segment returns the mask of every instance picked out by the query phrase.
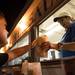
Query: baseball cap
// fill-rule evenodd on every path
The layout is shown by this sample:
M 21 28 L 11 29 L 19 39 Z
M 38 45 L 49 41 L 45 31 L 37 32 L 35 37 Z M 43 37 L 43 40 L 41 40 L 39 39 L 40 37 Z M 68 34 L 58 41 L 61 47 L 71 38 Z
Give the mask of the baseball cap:
M 67 12 L 63 12 L 61 13 L 56 17 L 54 18 L 54 22 L 58 21 L 59 19 L 67 17 L 71 17 L 71 14 Z

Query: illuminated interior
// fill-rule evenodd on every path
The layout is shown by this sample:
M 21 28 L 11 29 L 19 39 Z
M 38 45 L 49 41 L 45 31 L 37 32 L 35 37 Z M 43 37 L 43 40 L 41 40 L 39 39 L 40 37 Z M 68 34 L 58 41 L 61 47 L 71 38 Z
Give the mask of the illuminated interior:
M 46 21 L 41 24 L 39 28 L 40 28 L 39 31 L 39 36 L 46 35 L 48 36 L 49 41 L 53 43 L 57 43 L 61 41 L 61 39 L 65 32 L 65 29 L 57 22 L 53 22 L 53 17 L 54 19 L 53 15 L 46 20 Z M 51 52 L 54 51 L 55 53 L 55 58 L 60 58 L 59 53 L 57 50 L 52 49 L 48 51 L 48 57 L 46 58 L 41 59 L 43 58 L 40 59 L 42 60 L 46 59 L 44 60 L 48 60 L 52 59 L 52 55 Z

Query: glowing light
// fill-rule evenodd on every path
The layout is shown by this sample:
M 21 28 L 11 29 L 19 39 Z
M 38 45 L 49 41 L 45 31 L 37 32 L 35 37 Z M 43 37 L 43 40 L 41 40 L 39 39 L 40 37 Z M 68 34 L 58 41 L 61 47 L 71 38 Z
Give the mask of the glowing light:
M 18 28 L 20 32 L 23 32 L 27 27 L 28 17 L 24 15 L 18 23 L 16 28 Z
M 0 50 L 0 53 L 5 53 L 4 48 L 3 46 Z
M 18 23 L 18 27 L 22 33 L 26 28 L 27 28 L 24 21 L 22 20 Z
M 12 44 L 10 36 L 7 40 L 8 42 L 8 44 L 6 46 L 7 48 L 12 47 Z

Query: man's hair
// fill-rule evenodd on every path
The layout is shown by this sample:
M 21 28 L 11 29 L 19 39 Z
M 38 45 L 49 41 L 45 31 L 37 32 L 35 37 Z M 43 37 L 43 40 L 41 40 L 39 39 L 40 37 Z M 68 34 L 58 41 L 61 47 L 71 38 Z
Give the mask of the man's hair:
M 55 22 L 62 18 L 67 18 L 67 17 L 71 19 L 72 17 L 70 13 L 68 12 L 64 12 L 60 13 L 57 17 L 54 18 L 54 22 Z
M 63 16 L 54 18 L 54 22 L 55 22 L 61 19 L 62 18 L 70 18 L 72 17 L 65 15 L 67 16 Z
M 2 14 L 4 13 L 0 11 L 0 18 L 5 18 L 4 14 Z

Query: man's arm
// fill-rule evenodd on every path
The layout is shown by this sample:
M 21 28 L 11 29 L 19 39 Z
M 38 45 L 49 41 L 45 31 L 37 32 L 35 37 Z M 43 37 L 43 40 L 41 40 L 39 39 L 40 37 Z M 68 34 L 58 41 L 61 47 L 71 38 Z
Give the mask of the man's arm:
M 24 54 L 30 50 L 31 46 L 29 45 L 27 45 L 19 48 L 13 49 L 15 50 L 9 51 L 7 52 L 8 56 L 8 61 L 14 60 L 13 59 L 18 57 Z
M 60 47 L 63 49 L 70 51 L 75 51 L 75 42 L 72 42 L 68 43 L 62 43 L 64 44 Z
M 33 47 L 41 45 L 41 43 L 47 41 L 48 39 L 49 38 L 45 35 L 41 37 L 39 37 L 32 42 L 31 44 L 23 46 L 24 47 L 20 47 L 8 52 L 7 53 L 9 57 L 8 59 L 9 61 L 20 56 L 24 54 L 30 50 L 32 49 L 30 48 L 34 48 Z
M 40 46 L 42 50 L 44 49 L 49 50 L 50 49 L 54 49 L 58 50 L 62 49 L 70 51 L 75 51 L 75 42 L 65 43 L 59 43 L 55 44 L 47 42 L 45 42 Z

